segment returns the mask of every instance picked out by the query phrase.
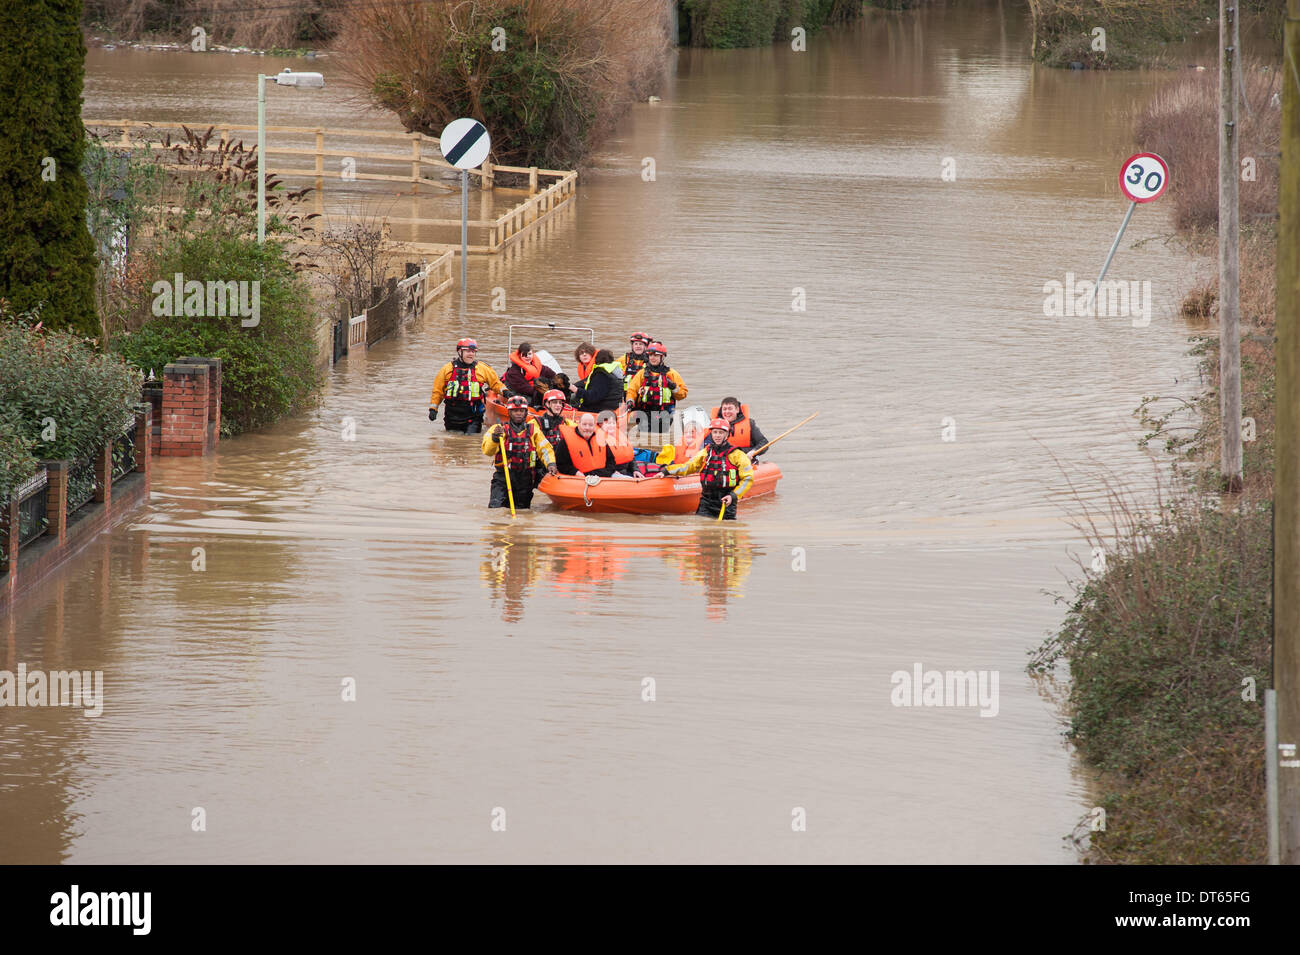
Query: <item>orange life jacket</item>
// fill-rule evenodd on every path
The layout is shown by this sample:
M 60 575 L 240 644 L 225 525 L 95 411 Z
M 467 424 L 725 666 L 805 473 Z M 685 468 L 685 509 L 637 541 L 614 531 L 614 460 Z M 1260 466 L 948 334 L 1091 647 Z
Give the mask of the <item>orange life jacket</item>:
M 702 442 L 702 437 L 698 435 L 695 440 L 688 443 L 685 439 L 674 445 L 674 455 L 673 464 L 681 464 L 687 462 L 697 454 L 700 449 Z
M 600 429 L 607 445 L 612 453 L 615 463 L 620 466 L 632 461 L 635 455 L 635 447 L 631 444 L 622 428 L 616 425 L 613 436 L 602 428 Z
M 558 430 L 564 441 L 574 468 L 585 475 L 605 467 L 606 457 L 605 452 L 606 448 L 605 437 L 601 429 L 597 429 L 590 442 L 579 434 L 574 425 L 562 424 Z
M 578 362 L 577 367 L 577 379 L 585 382 L 589 377 L 594 366 L 595 359 L 593 354 L 592 358 L 585 362 Z
M 731 435 L 728 442 L 735 448 L 744 449 L 751 446 L 751 436 L 749 416 L 749 407 L 743 403 L 740 408 L 740 415 L 731 427 Z M 710 409 L 710 419 L 720 418 L 720 406 Z
M 531 384 L 540 376 L 543 367 L 540 358 L 533 352 L 528 359 L 521 358 L 517 350 L 510 355 L 511 362 L 520 368 L 527 382 Z
M 728 458 L 733 447 L 726 441 L 720 448 L 711 441 L 706 442 L 707 456 L 700 474 L 701 486 L 728 490 L 739 484 L 738 469 Z

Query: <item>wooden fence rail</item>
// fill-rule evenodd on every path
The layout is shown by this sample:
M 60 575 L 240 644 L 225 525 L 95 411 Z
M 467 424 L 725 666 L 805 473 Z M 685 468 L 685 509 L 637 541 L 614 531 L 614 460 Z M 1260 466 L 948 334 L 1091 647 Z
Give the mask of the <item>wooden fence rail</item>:
M 409 183 L 412 197 L 418 195 L 421 186 L 452 194 L 458 189 L 452 180 L 430 176 L 458 172 L 440 156 L 438 139 L 424 134 L 298 126 L 266 126 L 267 135 L 314 136 L 314 148 L 267 145 L 267 174 L 283 178 L 313 178 L 318 209 L 324 225 L 349 218 L 325 213 L 322 199 L 326 178 L 348 182 L 365 181 Z M 527 198 L 495 219 L 470 219 L 467 226 L 484 231 L 485 243 L 468 246 L 471 253 L 496 254 L 525 237 L 537 225 L 576 196 L 577 171 L 486 164 L 468 173 L 479 178 L 481 188 L 526 194 Z M 256 133 L 256 124 L 155 122 L 119 119 L 85 119 L 87 130 L 119 130 L 118 139 L 102 141 L 107 148 L 161 150 L 162 142 L 141 137 L 154 133 L 172 133 L 172 145 L 176 146 L 183 127 L 200 134 L 210 128 L 220 132 L 220 140 L 208 143 L 203 152 L 216 154 L 238 131 Z M 356 140 L 409 144 L 409 152 L 374 152 L 343 148 L 326 148 L 326 138 Z M 385 229 L 395 224 L 417 229 L 459 227 L 460 219 L 412 217 L 384 217 Z M 409 250 L 439 255 L 459 244 L 410 241 L 398 243 Z M 396 165 L 409 163 L 409 172 L 364 172 L 355 168 L 358 161 Z M 529 177 L 527 190 L 496 186 L 497 172 Z M 311 156 L 314 161 L 311 168 L 301 168 L 271 161 L 273 157 Z M 326 173 L 325 158 L 354 159 L 354 165 Z

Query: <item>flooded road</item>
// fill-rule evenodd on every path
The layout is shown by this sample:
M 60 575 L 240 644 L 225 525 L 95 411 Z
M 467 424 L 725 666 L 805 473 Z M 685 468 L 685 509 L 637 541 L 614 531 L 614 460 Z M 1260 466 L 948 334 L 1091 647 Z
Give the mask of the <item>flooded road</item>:
M 1145 394 L 1188 394 L 1196 377 L 1176 307 L 1191 270 L 1185 256 L 1153 238 L 1171 230 L 1159 203 L 1138 211 L 1110 277 L 1152 283 L 1152 319 L 1045 317 L 1043 283 L 1094 277 L 1124 211 L 1114 177 L 1131 148 L 1131 114 L 1167 75 L 1051 72 L 1029 65 L 1024 23 L 998 7 L 877 16 L 810 39 L 808 50 L 679 51 L 661 102 L 638 106 L 582 177 L 578 199 L 535 238 L 491 261 L 471 259 L 467 314 L 452 293 L 402 333 L 332 370 L 320 408 L 195 459 L 155 459 L 153 501 L 134 521 L 103 537 L 0 624 L 0 667 L 103 669 L 105 712 L 0 708 L 0 862 L 539 861 L 1074 862 L 1065 836 L 1094 803 L 1047 690 L 1023 674 L 1026 652 L 1062 619 L 1046 590 L 1064 590 L 1083 542 L 1065 522 L 1071 480 L 1095 497 L 1099 468 L 1140 483 L 1152 470 L 1131 412 Z M 822 414 L 771 454 L 785 473 L 776 495 L 742 507 L 735 527 L 689 518 L 567 514 L 543 505 L 518 517 L 486 510 L 489 471 L 474 439 L 452 436 L 425 418 L 431 378 L 463 334 L 477 337 L 482 358 L 503 373 L 508 323 L 590 325 L 617 352 L 634 329 L 662 337 L 696 404 L 739 394 L 770 436 L 817 410 Z M 247 122 L 255 73 L 283 65 L 264 57 L 91 51 L 85 115 Z M 969 707 L 894 706 L 891 674 L 922 668 L 998 673 L 996 714 Z M 359 116 L 337 82 L 313 99 L 311 123 L 398 128 L 381 116 Z M 575 340 L 528 336 L 565 360 Z M 194 59 L 226 79 L 208 81 L 189 70 Z M 492 311 L 492 288 L 505 289 L 507 312 Z M 795 809 L 806 810 L 807 832 L 791 831 Z M 341 700 L 343 679 L 355 679 L 356 702 Z M 207 831 L 191 830 L 194 808 L 205 810 Z

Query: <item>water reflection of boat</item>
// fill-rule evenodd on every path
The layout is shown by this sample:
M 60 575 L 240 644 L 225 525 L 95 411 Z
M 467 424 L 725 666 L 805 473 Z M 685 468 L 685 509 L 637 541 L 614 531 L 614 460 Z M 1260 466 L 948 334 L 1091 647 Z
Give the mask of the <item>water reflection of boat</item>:
M 754 557 L 754 549 L 749 539 L 748 531 L 742 526 L 728 524 L 716 529 L 700 529 L 682 546 L 665 552 L 664 556 L 670 562 L 678 565 L 680 580 L 684 583 L 694 582 L 703 586 L 706 603 L 706 614 L 711 619 L 717 620 L 725 618 L 728 600 L 743 595 L 743 585 L 750 572 Z
M 616 512 L 638 514 L 679 514 L 694 513 L 699 506 L 701 487 L 698 475 L 676 478 L 649 478 L 640 480 L 615 478 L 592 479 L 575 476 L 554 475 L 545 477 L 537 487 L 562 509 L 579 509 L 590 512 Z M 745 497 L 745 501 L 774 492 L 781 473 L 776 464 L 764 462 L 754 468 L 754 485 Z
M 535 540 L 520 536 L 488 539 L 486 553 L 480 565 L 480 574 L 494 601 L 502 601 L 501 619 L 508 624 L 523 621 L 527 602 L 534 596 L 556 596 L 567 602 L 606 604 L 618 596 L 615 591 L 618 582 L 628 575 L 632 557 L 641 557 L 652 565 L 658 558 L 677 568 L 681 584 L 702 586 L 709 619 L 723 619 L 728 601 L 741 595 L 756 553 L 744 526 L 730 525 L 702 527 L 682 541 L 676 537 L 648 542 L 618 543 L 603 535 L 573 534 L 553 540 Z
M 536 541 L 520 537 L 494 540 L 480 566 L 480 578 L 486 583 L 493 598 L 502 600 L 502 620 L 510 624 L 523 619 L 525 603 L 537 582 L 544 581 L 547 590 L 562 596 L 586 600 L 608 593 L 609 585 L 626 574 L 628 550 L 603 538 L 574 535 L 554 541 Z

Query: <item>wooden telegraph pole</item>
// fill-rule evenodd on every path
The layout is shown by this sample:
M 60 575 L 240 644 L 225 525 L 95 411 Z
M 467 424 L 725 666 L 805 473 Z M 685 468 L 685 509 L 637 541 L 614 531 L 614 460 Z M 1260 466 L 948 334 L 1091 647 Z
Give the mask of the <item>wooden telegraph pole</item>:
M 1296 440 L 1300 427 L 1300 287 L 1300 90 L 1296 81 L 1300 55 L 1300 0 L 1288 0 L 1284 34 L 1284 49 L 1277 257 L 1275 472 L 1274 526 L 1273 679 L 1277 700 L 1277 788 L 1279 820 L 1279 860 L 1284 864 L 1300 864 L 1300 760 L 1294 747 L 1300 740 L 1300 440 Z
M 1222 434 L 1220 471 L 1228 491 L 1239 491 L 1242 486 L 1242 465 L 1239 270 L 1239 138 L 1237 120 L 1239 65 L 1239 33 L 1236 0 L 1220 0 L 1220 25 L 1219 228 L 1219 314 L 1220 336 L 1219 391 Z

